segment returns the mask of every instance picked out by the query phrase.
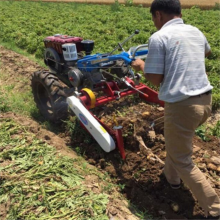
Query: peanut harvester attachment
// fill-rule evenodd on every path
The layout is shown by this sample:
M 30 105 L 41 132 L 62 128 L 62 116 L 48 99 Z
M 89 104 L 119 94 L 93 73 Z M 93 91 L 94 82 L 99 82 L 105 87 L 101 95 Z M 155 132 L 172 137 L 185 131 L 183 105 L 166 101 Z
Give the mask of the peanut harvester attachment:
M 38 71 L 33 73 L 32 78 L 32 91 L 38 108 L 45 118 L 53 122 L 58 122 L 64 119 L 68 116 L 68 106 L 73 111 L 81 123 L 94 138 L 106 153 L 118 148 L 123 159 L 125 159 L 125 153 L 122 135 L 122 126 L 109 127 L 93 114 L 90 110 L 126 96 L 138 93 L 140 98 L 149 103 L 154 103 L 163 106 L 163 102 L 159 100 L 157 92 L 140 82 L 141 75 L 133 72 L 131 66 L 132 61 L 138 58 L 146 58 L 148 51 L 148 44 L 132 47 L 126 52 L 122 46 L 126 42 L 140 32 L 137 30 L 121 43 L 118 43 L 117 47 L 112 51 L 108 53 L 91 55 L 94 46 L 94 42 L 90 40 L 84 40 L 79 37 L 75 37 L 57 34 L 53 36 L 46 37 L 44 40 L 45 48 L 44 58 L 45 64 L 49 67 L 49 71 Z M 118 48 L 123 51 L 118 54 L 113 54 Z

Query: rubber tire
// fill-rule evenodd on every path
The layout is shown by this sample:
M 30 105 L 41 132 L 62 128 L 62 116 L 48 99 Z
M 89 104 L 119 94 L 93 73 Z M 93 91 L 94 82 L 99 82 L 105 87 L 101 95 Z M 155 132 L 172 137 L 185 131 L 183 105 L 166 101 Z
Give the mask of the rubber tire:
M 48 120 L 55 123 L 61 123 L 62 121 L 63 120 L 67 118 L 68 114 L 68 105 L 66 102 L 66 97 L 64 92 L 64 88 L 57 77 L 51 73 L 47 71 L 37 71 L 32 74 L 31 83 L 32 91 L 34 98 L 34 100 L 39 110 L 46 120 Z

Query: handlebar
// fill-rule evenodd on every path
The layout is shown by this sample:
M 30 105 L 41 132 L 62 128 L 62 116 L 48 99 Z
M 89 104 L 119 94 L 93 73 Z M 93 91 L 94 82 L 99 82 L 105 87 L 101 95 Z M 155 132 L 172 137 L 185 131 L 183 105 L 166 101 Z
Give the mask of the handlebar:
M 114 51 L 115 51 L 120 48 L 124 51 L 123 47 L 122 46 L 122 45 L 132 38 L 134 35 L 139 34 L 139 30 L 135 30 L 135 32 L 127 38 L 121 43 L 117 43 L 119 44 L 113 49 L 114 50 L 110 52 L 109 55 L 112 55 Z
M 132 56 L 133 60 L 136 56 L 140 56 L 147 55 L 148 51 L 148 49 L 143 50 L 141 51 L 137 51 L 141 48 L 148 48 L 148 44 L 142 44 L 144 45 L 140 45 L 135 48 L 134 47 L 134 52 L 132 52 Z

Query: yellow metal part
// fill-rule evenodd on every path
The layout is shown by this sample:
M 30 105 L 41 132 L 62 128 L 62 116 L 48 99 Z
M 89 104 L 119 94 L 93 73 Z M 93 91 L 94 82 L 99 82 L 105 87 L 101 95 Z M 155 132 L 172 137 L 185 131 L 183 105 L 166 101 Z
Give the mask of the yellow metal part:
M 82 90 L 86 92 L 90 99 L 90 104 L 91 102 L 90 108 L 94 108 L 95 107 L 96 99 L 95 94 L 92 92 L 93 91 L 87 88 L 83 88 Z

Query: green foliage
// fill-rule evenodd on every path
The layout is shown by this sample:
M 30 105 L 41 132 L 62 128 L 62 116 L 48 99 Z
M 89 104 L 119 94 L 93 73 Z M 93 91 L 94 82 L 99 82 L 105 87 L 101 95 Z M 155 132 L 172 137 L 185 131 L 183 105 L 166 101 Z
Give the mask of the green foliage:
M 91 136 L 87 131 L 85 128 L 84 130 L 80 124 L 80 122 L 76 116 L 72 117 L 72 115 L 69 120 L 65 121 L 66 127 L 66 129 L 74 140 L 74 137 L 79 137 L 77 138 L 81 137 L 82 138 L 82 142 L 86 144 L 90 143 L 92 140 Z
M 209 141 L 210 140 L 209 136 L 210 132 L 208 132 L 208 129 L 206 125 L 202 125 L 200 126 L 196 129 L 195 134 L 200 137 L 203 141 Z
M 218 121 L 214 127 L 214 128 L 211 129 L 212 135 L 215 136 L 220 137 L 220 121 Z
M 213 10 L 220 10 L 220 3 L 216 2 L 214 8 L 213 6 Z
M 94 52 L 103 52 L 110 51 L 116 46 L 118 42 L 123 40 L 137 29 L 142 29 L 146 30 L 142 33 L 141 42 L 137 39 L 134 43 L 135 38 L 126 45 L 127 49 L 131 46 L 142 43 L 146 43 L 150 35 L 148 34 L 148 29 L 156 30 L 153 25 L 149 11 L 149 9 L 138 7 L 125 7 L 116 0 L 111 6 L 102 5 L 98 5 L 70 3 L 64 4 L 60 3 L 32 2 L 15 2 L 10 3 L 6 1 L 4 2 L 0 2 L 0 23 L 2 24 L 0 27 L 0 37 L 1 41 L 10 41 L 15 43 L 19 47 L 39 57 L 43 58 L 44 47 L 43 40 L 46 36 L 50 36 L 58 33 L 84 37 L 84 39 L 91 39 L 95 40 L 95 45 Z M 127 4 L 131 5 L 132 1 L 128 0 Z M 144 22 L 145 18 L 149 19 L 149 22 Z M 57 9 L 59 12 L 59 16 L 57 16 Z M 90 7 L 94 7 L 93 11 Z
M 212 109 L 215 110 L 220 108 L 220 93 L 216 94 L 213 94 L 212 97 L 213 101 L 212 99 Z
M 125 0 L 125 6 L 133 6 L 133 0 Z
M 76 160 L 57 155 L 54 148 L 37 139 L 34 135 L 30 135 L 25 129 L 9 119 L 1 119 L 0 124 L 0 158 L 8 162 L 0 166 L 1 177 L 0 188 L 0 204 L 6 203 L 8 211 L 5 219 L 92 219 L 108 219 L 106 213 L 106 209 L 108 201 L 108 196 L 102 193 L 96 194 L 87 187 L 83 185 L 84 177 L 84 172 Z
M 9 105 L 8 101 L 4 95 L 5 94 L 0 94 L 0 114 L 2 112 L 6 112 L 11 111 L 10 105 Z
M 197 136 L 198 136 L 204 141 L 209 141 L 210 139 L 210 135 L 218 137 L 220 137 L 220 121 L 216 121 L 218 122 L 214 125 L 216 126 L 211 127 L 206 124 L 204 124 L 198 127 L 195 132 Z
M 21 113 L 26 115 L 30 115 L 32 112 L 36 112 L 36 107 L 33 100 L 31 91 L 30 90 L 28 91 L 24 90 L 23 92 L 14 92 L 15 90 L 15 84 L 14 82 L 10 83 L 12 84 L 6 85 L 3 84 L 0 89 L 0 112 L 14 111 L 14 112 Z M 5 80 L 5 77 L 7 77 L 4 72 L 3 74 L 1 71 L 0 80 Z M 21 78 L 17 77 L 18 80 L 22 81 L 22 76 Z M 24 84 L 26 83 L 28 82 L 24 82 Z
M 117 12 L 121 11 L 121 6 L 118 0 L 114 0 L 116 1 L 111 5 L 111 11 L 113 12 Z
M 85 39 L 93 39 L 95 42 L 94 53 L 105 53 L 110 51 L 116 46 L 118 42 L 121 42 L 136 29 L 140 29 L 140 34 L 136 36 L 124 46 L 125 50 L 135 45 L 147 43 L 149 38 L 156 30 L 151 19 L 151 15 L 148 8 L 138 7 L 123 7 L 133 5 L 133 0 L 125 0 L 125 5 L 121 4 L 117 0 L 111 5 L 99 5 L 72 3 L 57 3 L 37 2 L 15 1 L 0 1 L 0 42 L 12 42 L 18 47 L 23 49 L 29 53 L 33 54 L 38 58 L 43 58 L 44 50 L 43 38 L 53 35 L 57 33 L 83 37 Z M 183 9 L 182 11 L 184 22 L 197 27 L 203 32 L 211 46 L 212 55 L 206 59 L 206 67 L 209 79 L 214 88 L 213 93 L 213 109 L 220 108 L 219 96 L 220 92 L 220 67 L 219 63 L 220 57 L 220 35 L 219 10 L 201 10 L 197 5 L 189 9 Z M 217 2 L 215 9 L 219 6 Z
M 138 209 L 135 205 L 131 204 L 130 203 L 130 208 L 133 209 L 136 214 L 139 218 L 141 220 L 151 220 L 155 219 L 153 220 L 158 220 L 157 218 L 153 218 L 153 216 L 149 214 L 147 210 L 142 211 L 138 210 Z

